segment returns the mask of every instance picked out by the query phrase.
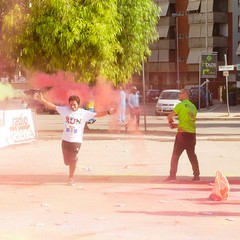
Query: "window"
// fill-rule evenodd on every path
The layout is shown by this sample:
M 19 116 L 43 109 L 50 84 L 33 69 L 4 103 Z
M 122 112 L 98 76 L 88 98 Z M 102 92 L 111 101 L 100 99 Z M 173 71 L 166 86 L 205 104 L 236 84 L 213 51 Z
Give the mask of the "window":
M 240 43 L 239 41 L 236 53 L 236 55 L 240 55 Z
M 167 4 L 160 4 L 161 11 L 160 12 L 160 17 L 163 16 L 167 16 L 168 9 L 169 7 L 169 3 L 165 3 Z
M 206 4 L 207 6 L 207 12 L 214 12 L 213 11 L 213 6 L 214 0 L 202 0 L 201 3 L 201 13 L 202 13 L 206 12 Z
M 208 33 L 207 31 L 208 36 L 211 36 L 209 37 L 213 36 L 213 25 L 215 24 L 211 23 L 208 23 L 208 27 L 207 25 L 208 29 Z M 206 24 L 202 24 L 201 27 L 201 37 L 205 37 L 206 35 Z
M 201 55 L 204 52 L 206 52 L 206 48 L 191 48 L 189 52 L 187 60 L 187 64 L 198 64 L 200 63 Z M 213 49 L 209 47 L 208 46 L 208 51 L 211 52 L 212 52 Z
M 197 0 L 191 1 L 189 0 L 187 8 L 187 12 L 195 11 L 199 11 L 200 3 L 202 1 L 199 0 L 195 1 Z
M 151 54 L 148 59 L 148 62 L 158 62 L 158 50 L 153 50 L 152 49 Z
M 157 27 L 157 31 L 159 35 L 159 38 L 167 38 L 169 30 L 169 26 L 164 26 L 160 27 Z
M 189 34 L 189 38 L 204 37 L 206 36 L 206 25 L 205 23 L 203 24 L 194 24 L 190 25 Z M 213 25 L 212 23 L 208 23 L 208 36 L 213 36 Z
M 169 50 L 159 50 L 159 62 L 169 62 Z
M 190 49 L 187 60 L 187 64 L 198 64 L 200 60 L 200 54 L 202 50 L 201 48 L 192 48 L 194 49 Z
M 201 24 L 192 24 L 191 26 L 190 24 L 189 33 L 189 38 L 193 38 L 200 37 L 201 35 Z
M 238 32 L 240 32 L 240 16 L 238 16 Z

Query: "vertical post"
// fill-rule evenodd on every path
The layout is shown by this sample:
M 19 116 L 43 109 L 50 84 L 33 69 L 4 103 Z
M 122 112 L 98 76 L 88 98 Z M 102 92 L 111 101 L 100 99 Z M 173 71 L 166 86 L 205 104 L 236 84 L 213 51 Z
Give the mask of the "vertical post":
M 209 106 L 209 94 L 208 96 L 209 88 L 208 87 L 209 79 L 206 79 L 206 107 L 208 110 Z
M 176 41 L 177 47 L 176 45 L 177 49 L 177 55 L 176 53 L 177 57 L 176 59 L 177 69 L 177 86 L 179 90 L 180 88 L 180 79 L 179 74 L 180 76 L 179 67 L 179 38 L 178 34 L 179 28 L 178 23 L 179 25 L 178 20 L 178 15 L 176 18 Z
M 33 121 L 34 128 L 35 130 L 36 139 L 37 141 L 39 137 L 38 133 L 38 129 L 37 116 L 36 112 L 31 110 Z
M 182 14 L 180 13 L 173 13 L 172 16 L 176 18 L 176 58 L 177 74 L 177 88 L 180 89 L 180 76 L 179 61 L 179 36 L 178 38 L 179 32 L 179 22 L 178 17 L 182 16 Z
M 145 71 L 144 64 L 144 60 L 142 60 L 142 76 L 143 92 L 143 105 L 144 121 L 144 128 L 145 132 L 147 130 L 146 123 L 146 105 L 145 107 L 146 100 L 146 96 L 145 92 L 146 94 L 145 85 Z
M 230 114 L 229 105 L 229 101 L 228 86 L 228 75 L 226 75 L 226 99 L 227 107 L 228 117 Z M 224 54 L 225 66 L 227 65 L 227 56 L 228 55 Z
M 205 4 L 206 10 L 205 16 L 206 20 L 205 18 L 206 22 L 205 23 L 206 25 L 206 37 L 205 35 L 206 39 L 205 37 L 206 45 L 206 52 L 208 52 L 208 0 L 206 0 Z
M 201 107 L 201 97 L 200 93 L 201 89 L 201 67 L 202 59 L 202 55 L 200 52 L 199 61 L 199 87 L 198 102 L 198 111 L 200 111 Z
M 208 54 L 208 0 L 206 0 L 206 51 Z M 209 106 L 209 102 L 208 89 L 208 84 L 209 80 L 207 78 L 206 80 L 206 93 L 205 91 L 206 97 L 206 107 L 208 110 Z M 200 95 L 200 92 L 199 93 Z

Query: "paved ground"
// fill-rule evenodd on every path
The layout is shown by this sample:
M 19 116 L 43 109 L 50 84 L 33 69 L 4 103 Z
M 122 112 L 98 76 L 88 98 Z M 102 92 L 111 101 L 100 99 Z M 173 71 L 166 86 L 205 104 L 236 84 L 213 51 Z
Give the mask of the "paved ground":
M 130 140 L 120 137 L 109 140 L 105 139 L 101 131 L 103 141 L 95 138 L 86 137 L 79 155 L 79 161 L 76 173 L 76 185 L 72 187 L 66 186 L 67 174 L 67 168 L 63 165 L 61 153 L 59 136 L 50 138 L 45 135 L 34 143 L 0 149 L 1 168 L 0 189 L 0 206 L 1 210 L 0 223 L 0 240 L 42 240 L 49 239 L 72 240 L 110 240 L 114 239 L 135 240 L 156 240 L 160 239 L 167 240 L 181 239 L 186 240 L 196 240 L 201 239 L 208 240 L 221 240 L 238 239 L 240 232 L 239 224 L 240 218 L 239 206 L 240 202 L 239 146 L 238 141 L 198 141 L 196 149 L 200 164 L 201 174 L 201 181 L 197 183 L 191 183 L 192 173 L 186 154 L 181 157 L 179 165 L 178 181 L 174 183 L 167 183 L 163 181 L 168 174 L 173 142 L 145 138 L 144 134 L 135 135 Z M 231 187 L 229 199 L 225 201 L 215 202 L 209 199 L 213 186 L 214 178 L 216 171 L 220 171 L 228 178 Z M 238 112 L 236 111 L 232 117 L 238 122 Z M 211 117 L 209 113 L 205 118 Z
M 125 128 L 125 124 L 116 124 L 116 115 L 112 116 L 107 116 L 102 118 L 98 118 L 94 124 L 88 125 L 90 129 L 89 131 L 85 131 L 85 139 L 97 139 L 101 140 L 114 139 L 138 139 L 139 135 L 143 138 L 148 140 L 173 141 L 175 134 L 175 130 L 170 129 L 167 123 L 166 116 L 155 116 L 155 103 L 148 103 L 145 108 L 146 116 L 145 118 L 143 114 L 143 106 L 142 111 L 140 125 L 140 131 L 136 134 L 129 131 L 126 135 Z M 240 141 L 240 105 L 231 106 L 228 113 L 226 105 L 220 102 L 215 102 L 214 106 L 213 106 L 208 109 L 202 109 L 198 112 L 197 119 L 197 136 L 198 140 L 235 140 Z M 36 115 L 36 127 L 38 130 L 38 137 L 41 139 L 60 139 L 62 131 L 62 118 L 58 115 Z M 126 117 L 129 117 L 128 113 Z

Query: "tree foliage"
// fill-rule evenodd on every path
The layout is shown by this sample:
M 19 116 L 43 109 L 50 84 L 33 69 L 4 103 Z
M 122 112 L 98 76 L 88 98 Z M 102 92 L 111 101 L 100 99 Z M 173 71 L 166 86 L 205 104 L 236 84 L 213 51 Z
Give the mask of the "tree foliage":
M 120 82 L 126 82 L 131 78 L 132 74 L 140 71 L 142 62 L 150 53 L 149 46 L 157 37 L 156 26 L 159 15 L 159 10 L 156 4 L 151 0 L 31 0 L 31 8 L 26 2 L 29 0 L 24 0 L 25 4 L 15 4 L 13 8 L 5 15 L 3 23 L 3 36 L 4 48 L 7 58 L 14 63 L 14 62 L 34 71 L 40 71 L 51 73 L 61 70 L 78 74 L 80 81 L 84 81 L 90 83 L 95 81 L 98 76 L 111 81 L 115 85 Z
M 9 64 L 11 63 L 6 61 L 6 56 L 4 53 L 4 44 L 2 40 L 2 25 L 4 16 L 7 14 L 14 4 L 14 2 L 10 0 L 1 0 L 0 3 L 0 66 L 5 72 L 0 72 L 0 75 L 4 75 L 7 72 L 11 74 L 13 73 L 16 64 L 11 65 Z

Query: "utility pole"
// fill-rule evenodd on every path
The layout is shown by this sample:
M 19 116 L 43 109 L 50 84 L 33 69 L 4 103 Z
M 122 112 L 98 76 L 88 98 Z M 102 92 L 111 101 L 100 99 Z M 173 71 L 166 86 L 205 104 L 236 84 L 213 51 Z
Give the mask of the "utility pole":
M 206 0 L 206 15 L 205 13 L 206 21 L 206 51 L 208 54 L 208 0 Z M 209 100 L 208 89 L 208 85 L 209 79 L 206 79 L 206 106 L 208 110 L 209 106 Z M 199 94 L 200 96 L 200 91 Z
M 230 116 L 229 103 L 229 97 L 228 82 L 228 75 L 226 75 L 226 98 L 227 108 L 228 116 Z M 227 66 L 227 56 L 225 53 L 224 56 L 225 66 Z
M 144 120 L 144 128 L 145 132 L 147 130 L 146 123 L 146 97 L 145 82 L 145 71 L 144 64 L 144 60 L 142 60 L 142 76 L 143 92 L 143 104 Z
M 177 73 L 177 88 L 180 89 L 180 76 L 179 61 L 179 36 L 178 38 L 179 32 L 179 24 L 178 17 L 182 16 L 182 14 L 180 13 L 173 13 L 172 16 L 176 18 L 176 57 Z

